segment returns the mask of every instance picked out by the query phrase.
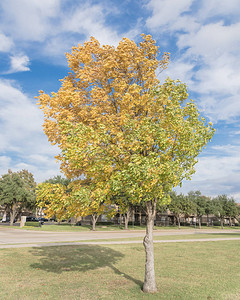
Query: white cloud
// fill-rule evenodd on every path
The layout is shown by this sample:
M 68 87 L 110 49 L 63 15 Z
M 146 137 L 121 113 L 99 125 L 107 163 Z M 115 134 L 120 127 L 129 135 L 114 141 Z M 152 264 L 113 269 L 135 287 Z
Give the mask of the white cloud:
M 240 93 L 240 88 L 239 84 L 240 80 L 239 70 L 240 66 L 240 54 L 238 50 L 240 46 L 240 38 L 239 34 L 240 28 L 240 23 L 226 26 L 221 22 L 214 24 L 209 24 L 204 26 L 198 31 L 183 35 L 179 38 L 178 45 L 181 50 L 186 47 L 188 48 L 181 60 L 183 62 L 185 61 L 190 62 L 198 68 L 192 75 L 193 80 L 190 88 L 200 94 L 201 101 L 201 105 L 205 110 L 206 114 L 217 120 L 230 120 L 240 115 L 240 103 L 239 99 Z
M 202 5 L 199 10 L 198 14 L 198 18 L 201 20 L 207 20 L 205 19 L 210 18 L 213 16 L 217 16 L 217 15 L 231 18 L 233 22 L 236 15 L 238 19 L 239 18 L 240 8 L 239 4 L 239 0 L 220 0 L 222 1 L 216 0 L 209 0 L 207 1 L 202 1 L 201 3 Z
M 177 46 L 181 49 L 189 46 L 188 54 L 199 56 L 199 55 L 206 59 L 211 60 L 225 53 L 226 51 L 232 53 L 238 53 L 238 48 L 240 45 L 240 38 L 238 33 L 240 29 L 240 23 L 236 23 L 231 25 L 224 25 L 223 21 L 220 22 L 203 25 L 198 29 L 186 34 L 182 34 L 178 39 Z
M 40 54 L 40 56 L 44 55 L 52 57 L 52 59 L 59 63 L 59 57 L 64 55 L 66 51 L 70 51 L 71 47 L 88 40 L 90 36 L 94 36 L 103 44 L 117 45 L 122 36 L 111 26 L 106 24 L 107 19 L 109 14 L 114 14 L 118 13 L 116 6 L 110 6 L 105 2 L 100 2 L 94 5 L 91 1 L 85 3 L 79 2 L 75 2 L 68 0 L 42 0 L 44 1 L 34 0 L 30 1 L 26 0 L 19 1 L 11 0 L 4 0 L 0 2 L 0 7 L 3 17 L 0 21 L 0 25 L 4 33 L 11 36 L 17 44 L 33 45 L 32 42 L 36 42 L 36 50 L 32 55 Z M 133 38 L 138 32 L 138 24 L 135 28 L 131 28 L 122 35 Z
M 189 11 L 192 4 L 193 0 L 183 0 L 179 1 L 173 0 L 152 0 L 147 4 L 147 8 L 152 11 L 152 16 L 146 20 L 146 25 L 150 30 L 157 31 L 161 31 L 159 32 L 165 31 L 180 30 L 184 29 L 188 31 L 192 26 L 195 27 L 194 22 L 190 16 L 186 17 L 181 15 L 184 13 Z
M 23 0 L 19 1 L 11 0 L 2 0 L 0 6 L 2 8 L 3 16 L 0 22 L 2 28 L 16 40 L 42 41 L 51 33 L 52 29 L 51 22 L 51 18 L 56 18 L 58 15 L 60 7 L 60 0 L 40 0 Z
M 59 21 L 58 30 L 46 41 L 44 53 L 57 56 L 62 55 L 67 51 L 71 51 L 72 46 L 74 46 L 87 40 L 92 36 L 99 40 L 100 43 L 104 44 L 117 45 L 121 37 L 112 27 L 106 25 L 105 23 L 107 16 L 106 9 L 104 4 L 98 4 L 94 5 L 87 4 L 76 7 L 75 10 L 69 9 L 59 14 Z M 123 35 L 125 36 L 134 37 L 137 33 L 139 31 L 135 29 L 130 31 Z M 109 11 L 109 7 L 107 10 Z M 115 10 L 113 7 L 113 11 Z
M 2 33 L 0 33 L 0 52 L 9 52 L 13 46 L 13 42 L 11 38 L 8 37 Z
M 12 73 L 25 71 L 29 71 L 31 69 L 28 66 L 30 62 L 28 56 L 24 55 L 19 55 L 15 56 L 11 56 L 10 59 L 11 66 L 9 72 L 7 73 Z
M 42 127 L 43 118 L 40 110 L 33 101 L 22 92 L 19 87 L 14 86 L 14 82 L 4 80 L 0 80 L 0 136 L 1 140 L 0 147 L 0 151 L 2 155 L 0 158 L 0 170 L 2 174 L 7 172 L 8 168 L 14 171 L 25 168 L 32 172 L 37 180 L 43 180 L 49 177 L 45 176 L 53 176 L 59 173 L 59 166 L 55 161 L 54 156 L 57 155 L 58 151 L 57 147 L 51 146 L 43 132 Z
M 190 90 L 198 93 L 199 102 L 200 108 L 204 110 L 206 115 L 215 121 L 222 120 L 230 122 L 240 115 L 240 88 L 239 84 L 240 80 L 239 70 L 240 66 L 240 54 L 239 50 L 240 46 L 240 20 L 239 16 L 240 10 L 239 1 L 231 0 L 216 1 L 218 0 L 199 1 L 197 8 L 193 5 L 193 1 L 188 0 L 180 1 L 151 0 L 147 7 L 152 10 L 152 15 L 146 20 L 146 26 L 155 33 L 167 32 L 176 38 L 176 44 L 179 50 L 168 70 L 160 76 L 169 76 L 175 79 L 179 79 L 187 84 Z
M 180 190 L 185 193 L 191 190 L 200 190 L 204 194 L 208 196 L 214 196 L 222 194 L 226 194 L 231 195 L 235 197 L 237 201 L 240 201 L 239 192 L 240 164 L 240 145 L 228 145 L 218 146 L 212 146 L 211 151 L 216 153 L 210 156 L 203 156 L 199 158 L 199 162 L 196 166 L 196 173 L 192 177 L 192 181 L 184 181 L 183 186 Z
M 7 156 L 0 156 L 0 174 L 4 174 L 8 172 L 5 171 L 8 170 L 8 166 L 12 165 L 11 164 L 11 158 Z
M 104 12 L 104 6 L 100 5 L 90 5 L 88 4 L 83 6 L 79 6 L 74 12 L 73 14 L 64 17 L 62 21 L 62 29 L 66 32 L 70 32 L 74 33 L 83 34 L 88 38 L 92 36 L 96 37 L 102 44 L 117 44 L 119 40 L 118 34 L 111 28 L 105 25 L 105 20 L 106 16 Z

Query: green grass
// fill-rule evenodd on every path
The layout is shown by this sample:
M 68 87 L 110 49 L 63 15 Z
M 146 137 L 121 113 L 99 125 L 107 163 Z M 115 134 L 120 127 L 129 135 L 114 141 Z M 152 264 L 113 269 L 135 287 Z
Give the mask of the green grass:
M 198 240 L 205 239 L 225 238 L 240 238 L 240 233 L 234 232 L 232 233 L 211 233 L 197 234 L 175 235 L 171 235 L 163 236 L 165 235 L 158 236 L 154 236 L 154 241 L 161 240 L 181 240 L 200 239 Z M 125 238 L 105 239 L 100 239 L 84 240 L 78 241 L 81 242 L 97 242 L 101 241 L 102 242 L 107 241 L 105 242 L 116 241 L 138 241 L 136 240 L 142 241 L 144 237 L 133 237 L 131 238 Z
M 193 299 L 219 300 L 224 299 L 235 300 L 240 299 L 240 264 L 239 257 L 240 241 L 223 241 L 219 242 L 155 244 L 155 268 L 158 293 L 153 295 L 144 294 L 140 289 L 143 283 L 145 256 L 143 246 L 137 244 L 102 246 L 63 246 L 30 248 L 0 249 L 1 274 L 0 281 L 0 296 L 2 300 L 27 299 L 107 299 Z
M 73 226 L 70 224 L 65 223 L 67 224 L 56 225 L 58 224 L 48 225 L 42 225 L 42 227 L 28 226 L 23 226 L 25 227 L 21 228 L 17 226 L 8 226 L 4 225 L 4 227 L 15 229 L 33 230 L 36 231 L 45 231 L 66 232 L 75 232 L 88 231 L 92 230 L 90 225 L 77 226 Z M 96 226 L 96 231 L 109 231 L 124 230 L 124 226 L 114 225 L 109 225 L 105 226 L 103 225 L 99 225 L 101 226 Z M 156 226 L 155 225 L 154 230 L 174 230 L 172 229 L 178 230 L 178 226 L 169 226 L 165 227 L 161 226 Z M 128 229 L 131 230 L 145 230 L 145 226 L 132 226 L 130 225 Z M 207 230 L 220 229 L 222 228 L 218 226 L 212 227 L 203 226 L 202 229 Z M 193 230 L 196 228 L 192 226 L 182 226 L 180 230 Z M 226 226 L 223 230 L 240 230 L 240 227 L 230 227 Z M 198 230 L 198 227 L 195 229 Z M 38 222 L 37 225 L 38 226 Z
M 240 238 L 240 233 L 232 232 L 234 233 L 207 233 L 201 234 L 171 235 L 165 236 L 163 235 L 159 236 L 155 236 L 154 239 L 155 241 L 162 240 L 160 241 L 173 240 L 183 240 L 200 239 L 198 240 L 205 239 L 228 238 Z M 53 243 L 66 243 L 79 242 L 83 242 L 87 244 L 89 242 L 122 242 L 135 241 L 139 241 L 141 244 L 143 240 L 143 237 L 133 237 L 129 238 L 121 238 L 101 239 L 96 239 L 80 240 L 68 241 L 62 242 L 63 241 L 56 242 L 56 241 Z M 41 242 L 41 244 L 47 244 L 52 243 L 54 242 Z M 28 243 L 24 242 L 19 244 L 32 244 L 32 242 Z M 13 243 L 9 244 L 7 245 L 16 245 Z

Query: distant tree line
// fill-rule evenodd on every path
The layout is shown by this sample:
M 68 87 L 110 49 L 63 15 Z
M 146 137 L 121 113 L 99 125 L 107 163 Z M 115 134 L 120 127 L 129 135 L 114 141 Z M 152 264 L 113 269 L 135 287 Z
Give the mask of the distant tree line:
M 167 207 L 171 212 L 174 216 L 179 228 L 180 228 L 180 219 L 183 215 L 186 219 L 187 218 L 193 215 L 196 216 L 198 222 L 199 228 L 201 228 L 202 222 L 202 217 L 207 215 L 207 226 L 209 226 L 209 215 L 213 215 L 220 219 L 220 223 L 222 228 L 223 228 L 225 218 L 229 219 L 230 227 L 232 224 L 232 220 L 239 217 L 240 213 L 240 209 L 233 197 L 229 197 L 226 195 L 219 195 L 213 198 L 202 195 L 200 191 L 190 191 L 187 195 L 179 194 L 178 196 L 176 192 L 171 192 L 171 200 Z
M 85 183 L 87 189 L 81 189 L 85 196 L 80 195 L 75 191 L 75 187 L 69 179 L 64 178 L 59 175 L 49 179 L 37 185 L 32 174 L 27 170 L 22 170 L 15 173 L 8 169 L 8 173 L 1 176 L 0 181 L 0 204 L 5 213 L 10 214 L 10 225 L 12 225 L 16 217 L 21 215 L 22 211 L 29 211 L 35 213 L 40 208 L 48 207 L 45 211 L 50 217 L 55 216 L 58 221 L 68 218 L 79 216 L 91 216 L 93 228 L 94 229 L 99 216 L 104 213 L 112 217 L 117 210 L 107 208 L 108 200 L 97 203 L 88 197 L 88 182 Z M 191 191 L 186 195 L 178 194 L 173 190 L 166 198 L 163 205 L 158 207 L 158 212 L 164 212 L 169 211 L 174 217 L 174 222 L 180 229 L 182 217 L 186 219 L 192 216 L 196 218 L 199 228 L 201 228 L 203 215 L 207 217 L 207 226 L 210 226 L 209 216 L 213 215 L 220 220 L 220 225 L 223 228 L 225 218 L 229 219 L 230 227 L 232 224 L 232 220 L 240 217 L 240 207 L 233 198 L 226 195 L 219 195 L 212 198 L 202 195 L 200 191 Z M 116 205 L 121 209 L 117 212 L 121 215 L 120 221 L 124 218 L 125 229 L 127 229 L 131 211 L 136 207 L 133 205 L 129 205 L 123 190 L 122 192 L 115 195 L 111 195 L 115 200 Z M 81 201 L 76 201 L 78 197 Z M 144 207 L 139 208 L 144 211 Z

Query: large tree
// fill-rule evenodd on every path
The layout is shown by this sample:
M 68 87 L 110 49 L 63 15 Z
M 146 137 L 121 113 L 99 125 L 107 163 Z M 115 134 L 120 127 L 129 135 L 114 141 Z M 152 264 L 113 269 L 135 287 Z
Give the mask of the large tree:
M 100 202 L 104 196 L 111 199 L 111 195 L 120 193 L 124 186 L 124 191 L 130 204 L 139 204 L 144 203 L 147 217 L 146 235 L 144 241 L 146 255 L 144 292 L 153 292 L 157 290 L 155 280 L 153 246 L 153 227 L 157 204 L 164 201 L 164 195 L 185 178 L 189 179 L 193 173 L 197 155 L 212 137 L 213 131 L 211 124 L 205 124 L 205 119 L 199 115 L 195 104 L 192 100 L 185 102 L 188 97 L 186 86 L 178 81 L 168 79 L 161 85 L 156 74 L 167 67 L 169 60 L 169 54 L 165 53 L 160 60 L 158 56 L 159 52 L 154 40 L 148 35 L 143 35 L 143 40 L 138 44 L 126 38 L 122 39 L 117 47 L 106 45 L 102 46 L 94 37 L 84 44 L 73 48 L 72 53 L 67 55 L 68 62 L 71 72 L 62 81 L 62 85 L 59 91 L 50 95 L 41 91 L 38 102 L 45 115 L 44 130 L 52 144 L 57 144 L 62 151 L 57 158 L 61 163 L 61 170 L 70 178 L 86 178 L 91 179 L 91 190 Z
M 18 213 L 20 213 L 23 208 L 28 208 L 33 209 L 36 203 L 35 190 L 36 184 L 34 180 L 33 176 L 28 170 L 24 170 L 17 172 L 12 172 L 10 169 L 7 174 L 2 175 L 0 179 L 0 204 L 5 206 L 6 211 L 10 211 L 10 225 L 13 225 L 14 220 Z

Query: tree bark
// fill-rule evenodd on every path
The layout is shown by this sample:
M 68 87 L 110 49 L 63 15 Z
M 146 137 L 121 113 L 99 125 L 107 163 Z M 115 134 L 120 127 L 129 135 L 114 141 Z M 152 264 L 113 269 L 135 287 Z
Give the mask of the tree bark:
M 182 228 L 180 226 L 180 218 L 181 217 L 177 216 L 178 228 L 178 229 Z
M 209 227 L 209 215 L 207 213 L 207 227 Z
M 17 208 L 17 204 L 14 202 L 11 208 L 10 213 L 10 226 L 13 226 L 14 220 L 16 216 L 17 212 L 16 210 Z
M 95 214 L 93 214 L 92 216 L 91 214 L 92 220 L 92 230 L 95 231 L 96 229 L 96 223 L 98 219 L 99 215 Z
M 6 222 L 7 216 L 7 211 L 5 209 L 2 219 L 3 222 Z
M 122 214 L 120 214 L 119 217 L 119 224 L 121 227 L 122 223 Z
M 127 230 L 128 230 L 128 224 L 130 216 L 130 211 L 128 208 L 128 210 L 124 215 L 124 221 L 125 225 L 124 223 L 124 229 Z
M 139 226 L 143 225 L 142 224 L 142 215 L 140 211 L 139 213 Z
M 229 217 L 229 224 L 231 228 L 232 226 L 232 219 L 233 218 Z
M 146 235 L 144 238 L 143 242 L 145 249 L 146 256 L 145 271 L 145 278 L 143 288 L 143 292 L 149 293 L 153 293 L 157 292 L 156 282 L 155 279 L 154 262 L 154 258 L 153 237 L 153 232 L 154 220 L 156 212 L 156 200 L 153 201 L 155 202 L 150 201 L 146 202 Z
M 201 229 L 201 219 L 200 215 L 198 219 L 199 225 L 199 229 Z
M 220 219 L 221 225 L 221 229 L 223 229 L 223 219 L 222 218 Z

